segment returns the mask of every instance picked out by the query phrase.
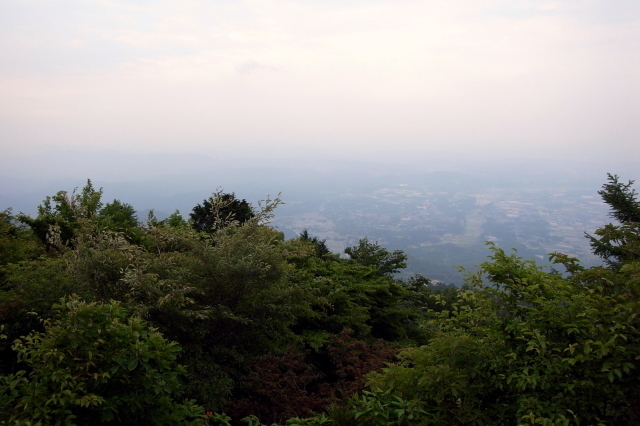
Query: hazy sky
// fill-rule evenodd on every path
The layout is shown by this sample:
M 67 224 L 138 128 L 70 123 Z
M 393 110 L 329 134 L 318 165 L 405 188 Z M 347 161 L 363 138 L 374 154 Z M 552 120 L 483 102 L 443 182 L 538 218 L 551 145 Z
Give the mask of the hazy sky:
M 441 0 L 257 0 L 235 1 L 0 0 L 0 148 L 5 155 L 63 149 L 108 149 L 138 152 L 201 152 L 205 153 L 297 149 L 322 149 L 330 151 L 401 149 L 503 152 L 541 156 L 558 153 L 640 160 L 640 1 L 636 0 Z

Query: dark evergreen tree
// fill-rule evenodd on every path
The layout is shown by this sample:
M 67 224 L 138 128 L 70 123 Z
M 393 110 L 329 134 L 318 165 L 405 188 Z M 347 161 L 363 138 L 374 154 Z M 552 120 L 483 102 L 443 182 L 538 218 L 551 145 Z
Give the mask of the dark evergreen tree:
M 608 181 L 598 193 L 611 209 L 609 215 L 618 221 L 619 225 L 609 224 L 597 230 L 594 236 L 587 234 L 593 253 L 605 259 L 612 268 L 618 270 L 624 261 L 640 259 L 640 203 L 637 199 L 637 193 L 632 187 L 634 180 L 627 183 L 619 182 L 619 176 L 608 174 Z
M 142 239 L 142 232 L 139 226 L 139 222 L 134 207 L 127 203 L 123 203 L 119 200 L 115 200 L 105 205 L 98 214 L 98 219 L 103 225 L 112 230 L 123 233 L 126 238 L 131 242 L 139 244 Z
M 317 236 L 311 237 L 306 228 L 299 236 L 300 240 L 310 243 L 314 245 L 315 253 L 316 256 L 322 258 L 323 256 L 331 253 L 326 244 L 326 239 L 320 240 Z
M 115 230 L 122 230 L 139 226 L 136 212 L 132 205 L 116 200 L 114 201 L 106 204 L 99 214 L 100 219 L 108 223 Z
M 212 233 L 224 227 L 233 222 L 242 224 L 256 216 L 249 203 L 244 199 L 240 200 L 235 197 L 235 193 L 223 193 L 219 191 L 193 208 L 192 212 L 190 216 L 193 228 L 198 231 Z
M 407 255 L 402 250 L 395 250 L 391 252 L 380 246 L 377 242 L 373 243 L 369 242 L 368 238 L 360 239 L 357 246 L 349 247 L 345 248 L 345 253 L 353 260 L 366 266 L 370 266 L 376 268 L 379 275 L 392 275 L 402 269 L 406 268 Z
M 619 182 L 619 176 L 608 174 L 608 179 L 609 183 L 603 185 L 603 189 L 597 192 L 605 203 L 609 204 L 611 211 L 609 215 L 621 223 L 636 222 L 640 222 L 640 203 L 637 199 L 637 192 L 631 187 L 635 182 L 630 180 L 627 184 Z

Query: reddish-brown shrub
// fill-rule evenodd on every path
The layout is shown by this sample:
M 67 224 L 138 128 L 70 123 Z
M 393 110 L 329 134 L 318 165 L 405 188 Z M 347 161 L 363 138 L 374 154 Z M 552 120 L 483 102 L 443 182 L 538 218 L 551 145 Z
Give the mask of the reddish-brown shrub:
M 352 330 L 344 329 L 340 334 L 332 336 L 326 350 L 330 357 L 333 367 L 325 381 L 319 387 L 321 394 L 340 399 L 348 397 L 354 393 L 363 389 L 366 382 L 366 375 L 371 372 L 380 369 L 387 363 L 394 361 L 398 352 L 396 345 L 385 342 L 381 339 L 372 344 L 352 338 Z
M 322 351 L 305 354 L 292 349 L 281 355 L 273 355 L 259 358 L 251 367 L 252 371 L 247 380 L 247 387 L 227 405 L 226 412 L 236 419 L 255 414 L 264 423 L 276 422 L 281 424 L 286 418 L 308 416 L 315 412 L 323 412 L 331 402 L 343 399 L 364 388 L 367 374 L 383 367 L 386 363 L 394 361 L 398 348 L 381 340 L 371 344 L 352 338 L 352 330 L 346 329 L 339 334 L 332 336 L 329 342 Z
M 261 357 L 252 365 L 252 372 L 248 378 L 249 388 L 239 397 L 235 398 L 227 404 L 226 412 L 235 418 L 240 418 L 250 415 L 257 415 L 263 422 L 270 423 L 274 422 L 279 423 L 287 418 L 308 416 L 314 411 L 321 410 L 326 402 L 316 394 L 309 391 L 310 386 L 317 377 L 312 371 L 312 366 L 305 361 L 305 354 L 290 350 L 284 354 Z

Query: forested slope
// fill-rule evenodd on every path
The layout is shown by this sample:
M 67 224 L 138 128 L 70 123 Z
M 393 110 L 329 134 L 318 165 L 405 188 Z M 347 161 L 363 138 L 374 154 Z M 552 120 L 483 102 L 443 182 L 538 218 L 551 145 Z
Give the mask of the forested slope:
M 577 260 L 559 253 L 551 254 L 559 270 L 547 271 L 491 245 L 491 258 L 476 272 L 469 272 L 464 289 L 436 285 L 421 276 L 399 281 L 393 275 L 406 266 L 406 255 L 398 250 L 391 252 L 366 239 L 346 250 L 347 258 L 329 252 L 324 242 L 305 233 L 289 241 L 268 223 L 281 200 L 268 200 L 256 208 L 230 194 L 216 193 L 194 208 L 187 221 L 177 212 L 164 221 L 150 216 L 142 225 L 132 206 L 117 200 L 104 204 L 101 191 L 89 183 L 77 193 L 60 192 L 42 202 L 36 218 L 4 211 L 0 219 L 0 319 L 5 339 L 0 340 L 0 424 L 285 424 L 615 424 L 627 424 L 639 421 L 638 354 L 640 350 L 637 315 L 640 278 L 639 205 L 631 182 L 625 185 L 612 175 L 600 193 L 617 220 L 589 237 L 595 252 L 607 260 L 607 267 L 582 268 Z

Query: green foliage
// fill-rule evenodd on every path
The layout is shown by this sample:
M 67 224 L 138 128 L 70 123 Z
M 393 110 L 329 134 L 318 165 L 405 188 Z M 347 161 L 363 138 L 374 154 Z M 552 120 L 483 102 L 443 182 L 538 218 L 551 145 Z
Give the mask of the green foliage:
M 240 200 L 236 198 L 234 193 L 225 193 L 218 191 L 210 197 L 194 207 L 190 215 L 193 228 L 198 231 L 210 233 L 214 232 L 232 223 L 242 224 L 256 216 L 250 205 L 244 199 Z
M 6 303 L 0 304 L 0 312 L 8 326 L 8 333 L 12 338 L 28 333 L 38 325 L 25 313 L 35 310 L 43 319 L 51 316 L 50 306 L 63 295 L 78 293 L 88 300 L 107 302 L 113 299 L 125 303 L 131 311 L 150 320 L 173 340 L 178 341 L 186 349 L 180 356 L 192 376 L 187 383 L 187 392 L 212 408 L 221 407 L 235 385 L 246 372 L 246 367 L 254 357 L 282 350 L 297 340 L 290 328 L 294 321 L 308 310 L 308 297 L 303 284 L 290 282 L 295 273 L 294 260 L 309 253 L 309 248 L 295 240 L 288 242 L 283 240 L 282 234 L 262 224 L 269 219 L 278 200 L 269 202 L 244 224 L 235 221 L 206 237 L 181 223 L 152 222 L 147 229 L 135 228 L 144 233 L 141 246 L 136 244 L 121 230 L 105 225 L 121 210 L 116 203 L 109 205 L 103 216 L 78 222 L 71 245 L 57 244 L 59 256 L 6 265 L 7 283 L 3 289 Z M 127 208 L 124 216 L 131 218 L 132 209 Z M 56 231 L 52 229 L 48 237 L 55 239 Z M 9 356 L 5 362 L 8 366 L 12 360 Z
M 640 222 L 630 223 L 618 225 L 609 224 L 595 231 L 595 235 L 600 238 L 589 236 L 591 245 L 594 253 L 605 259 L 610 268 L 618 269 L 628 260 L 636 260 L 640 259 Z
M 312 417 L 304 418 L 295 417 L 286 420 L 283 426 L 315 426 L 330 425 L 334 422 L 324 414 L 320 414 L 320 415 Z M 243 422 L 247 424 L 247 426 L 267 426 L 267 424 L 262 423 L 258 417 L 254 416 L 249 416 L 242 419 Z M 272 423 L 271 426 L 281 426 L 275 423 Z
M 632 424 L 639 414 L 633 400 L 638 390 L 638 365 L 637 354 L 640 349 L 640 335 L 637 320 L 639 268 L 634 262 L 620 275 L 598 268 L 584 270 L 566 279 L 557 274 L 544 273 L 534 262 L 526 261 L 493 247 L 492 262 L 483 263 L 479 272 L 468 276 L 468 282 L 477 287 L 477 291 L 463 291 L 453 311 L 444 311 L 425 325 L 436 335 L 426 346 L 408 349 L 401 354 L 402 362 L 385 370 L 384 374 L 374 376 L 371 381 L 373 402 L 380 398 L 383 404 L 391 404 L 389 398 L 402 398 L 398 403 L 416 404 L 425 413 L 423 423 L 462 424 L 571 424 Z M 390 405 L 378 414 L 379 421 L 393 417 Z M 494 287 L 486 287 L 483 283 L 488 280 Z M 622 294 L 614 289 L 619 288 L 626 292 Z
M 608 174 L 608 184 L 603 185 L 603 189 L 598 193 L 611 209 L 609 215 L 618 221 L 620 225 L 609 224 L 595 232 L 596 237 L 587 234 L 594 253 L 605 259 L 612 268 L 619 269 L 626 260 L 640 260 L 640 203 L 637 199 L 637 194 L 632 187 L 634 182 L 630 181 L 626 184 L 619 182 L 619 176 Z
M 216 413 L 209 411 L 203 417 L 203 426 L 231 426 L 231 417 L 230 417 L 223 413 Z
M 400 250 L 395 250 L 391 253 L 382 247 L 377 242 L 373 243 L 369 242 L 368 237 L 360 240 L 357 246 L 349 247 L 345 248 L 345 253 L 353 260 L 363 265 L 372 267 L 376 269 L 379 275 L 392 275 L 402 269 L 406 268 L 406 264 L 407 256 Z
M 0 324 L 7 326 L 6 331 L 10 337 L 14 338 L 31 330 L 33 326 L 32 321 L 24 315 L 25 313 L 24 305 L 13 290 L 14 284 L 10 278 L 15 265 L 21 262 L 26 263 L 34 263 L 33 260 L 44 254 L 44 248 L 31 231 L 17 224 L 9 209 L 0 213 Z M 14 358 L 6 346 L 0 339 L 0 372 L 5 370 L 14 362 Z M 44 287 L 46 291 L 50 287 Z
M 136 244 L 141 244 L 143 233 L 140 228 L 135 209 L 129 204 L 120 202 L 119 200 L 115 200 L 105 205 L 100 211 L 97 219 L 101 225 L 106 227 L 111 230 L 122 233 L 128 240 Z
M 398 284 L 406 290 L 406 293 L 400 302 L 400 306 L 413 314 L 412 320 L 405 325 L 407 336 L 412 345 L 422 345 L 428 343 L 429 339 L 433 336 L 429 329 L 423 326 L 425 322 L 437 316 L 437 313 L 447 310 L 452 311 L 457 303 L 460 290 L 458 287 L 450 284 L 436 283 L 421 275 L 417 275 L 405 281 L 399 279 Z
M 353 409 L 353 424 L 388 426 L 402 425 L 429 424 L 427 413 L 421 407 L 421 402 L 417 400 L 408 401 L 395 394 L 390 389 L 386 391 L 377 393 L 365 391 L 353 398 L 351 402 Z
M 321 240 L 317 237 L 311 237 L 306 228 L 299 236 L 299 240 L 312 244 L 314 248 L 314 252 L 317 257 L 321 258 L 327 255 L 332 254 L 326 245 L 326 240 Z
M 35 219 L 21 213 L 17 218 L 31 228 L 36 236 L 50 249 L 60 249 L 62 245 L 69 244 L 83 221 L 95 218 L 102 206 L 101 198 L 103 189 L 95 190 L 89 179 L 86 184 L 78 195 L 75 188 L 70 196 L 66 191 L 60 191 L 54 196 L 47 196 L 43 202 L 38 208 L 38 215 Z
M 37 240 L 32 233 L 27 230 L 24 226 L 19 226 L 16 222 L 16 218 L 12 215 L 11 208 L 0 212 L 0 287 L 4 278 L 4 271 L 1 269 L 6 265 L 22 261 L 34 259 L 44 254 L 43 246 Z
M 148 251 L 131 267 L 123 280 L 131 288 L 139 289 L 150 296 L 141 299 L 141 305 L 168 336 L 180 342 L 185 349 L 183 359 L 194 375 L 187 385 L 190 393 L 211 408 L 221 408 L 253 357 L 283 350 L 296 339 L 289 327 L 307 308 L 308 298 L 301 287 L 289 282 L 295 269 L 288 261 L 306 253 L 306 249 L 295 241 L 285 242 L 281 234 L 259 223 L 267 218 L 272 206 L 268 204 L 254 218 L 242 224 L 232 223 L 204 238 L 194 231 L 183 227 L 152 226 L 147 233 Z M 159 290 L 172 290 L 163 295 Z
M 183 228 L 188 226 L 188 222 L 183 218 L 178 210 L 175 210 L 168 218 L 163 221 L 163 225 L 169 226 L 175 228 Z
M 10 422 L 18 424 L 148 424 L 197 424 L 203 410 L 191 402 L 180 403 L 176 402 L 180 387 L 179 376 L 184 373 L 184 368 L 176 363 L 179 346 L 166 340 L 143 320 L 129 316 L 118 303 L 101 304 L 85 303 L 70 297 L 55 307 L 59 310 L 56 320 L 45 320 L 45 331 L 31 334 L 15 341 L 12 348 L 18 353 L 18 359 L 27 369 L 1 378 L 4 386 L 0 401 L 0 411 L 4 412 Z
M 122 234 L 103 228 L 97 224 L 88 224 L 74 240 L 74 249 L 65 251 L 61 259 L 65 267 L 66 273 L 72 277 L 82 295 L 90 300 L 107 301 L 112 299 L 122 301 L 130 301 L 129 293 L 131 289 L 122 280 L 123 274 L 135 258 L 142 250 L 138 247 L 130 244 Z
M 631 182 L 622 185 L 614 175 L 600 192 L 621 224 L 603 227 L 592 238 L 593 250 L 609 261 L 611 267 L 583 268 L 575 258 L 553 253 L 553 261 L 566 267 L 566 273 L 546 272 L 535 264 L 491 246 L 492 258 L 467 276 L 467 286 L 461 289 L 439 285 L 420 275 L 405 281 L 392 278 L 408 258 L 399 249 L 391 252 L 365 239 L 345 250 L 349 260 L 330 253 L 323 242 L 305 232 L 289 241 L 267 224 L 280 200 L 276 199 L 255 210 L 232 194 L 218 193 L 195 208 L 188 223 L 177 212 L 162 222 L 151 216 L 145 228 L 138 224 L 133 207 L 116 200 L 102 207 L 101 192 L 89 183 L 79 194 L 62 192 L 45 200 L 36 219 L 18 216 L 30 229 L 16 225 L 10 211 L 0 215 L 0 319 L 6 326 L 2 332 L 15 341 L 12 351 L 2 343 L 0 410 L 16 424 L 38 423 L 186 424 L 229 425 L 232 419 L 223 412 L 204 411 L 192 402 L 178 403 L 183 397 L 193 398 L 212 411 L 228 406 L 229 413 L 251 424 L 272 421 L 289 425 L 536 424 L 631 424 L 640 421 L 638 298 L 640 294 L 639 206 Z M 51 305 L 68 294 L 79 294 L 87 303 L 69 297 L 53 311 Z M 379 338 L 405 345 L 395 365 L 397 347 L 375 339 Z M 367 376 L 369 389 L 347 402 L 350 395 L 362 389 Z
M 48 318 L 53 315 L 52 304 L 62 297 L 74 293 L 84 296 L 90 296 L 87 287 L 77 282 L 67 269 L 67 264 L 64 259 L 44 257 L 35 260 L 31 260 L 5 266 L 6 282 L 0 293 L 0 305 L 6 303 L 7 310 L 2 310 L 0 321 L 7 325 L 7 333 L 12 339 L 28 333 L 38 324 L 33 315 L 28 315 L 29 312 L 35 312 L 42 318 Z
M 2 356 L 2 371 L 9 371 L 16 359 L 31 350 L 33 363 L 25 368 L 46 371 L 37 361 L 44 352 L 36 343 L 52 333 L 62 334 L 64 324 L 69 325 L 69 307 L 54 320 L 51 305 L 62 297 L 76 293 L 89 302 L 87 310 L 101 309 L 117 301 L 136 317 L 143 317 L 170 339 L 179 343 L 184 350 L 175 356 L 186 365 L 183 392 L 213 410 L 222 408 L 234 391 L 258 396 L 266 371 L 255 377 L 258 363 L 279 359 L 292 344 L 306 349 L 301 369 L 292 371 L 295 381 L 305 381 L 303 371 L 309 371 L 313 396 L 305 403 L 291 403 L 311 410 L 291 411 L 290 416 L 306 415 L 329 404 L 329 396 L 345 396 L 362 387 L 364 375 L 391 359 L 396 350 L 372 341 L 372 337 L 402 338 L 413 314 L 398 305 L 407 291 L 384 272 L 389 259 L 379 257 L 380 264 L 368 266 L 363 258 L 354 262 L 331 255 L 321 241 L 284 240 L 283 235 L 267 225 L 279 200 L 268 200 L 256 210 L 224 193 L 210 199 L 208 229 L 195 229 L 176 212 L 164 222 L 151 217 L 145 228 L 138 224 L 133 207 L 117 200 L 102 206 L 100 195 L 89 182 L 79 195 L 62 192 L 45 200 L 36 219 L 22 218 L 54 250 L 49 257 L 11 258 L 5 266 L 6 276 L 0 313 L 10 339 L 28 335 L 12 354 L 5 344 Z M 77 379 L 67 379 L 73 399 L 65 399 L 56 415 L 43 411 L 42 417 L 76 415 L 78 395 L 87 390 L 89 376 L 71 375 Z M 49 389 L 55 386 L 38 376 L 21 373 L 14 387 L 40 386 Z M 104 341 L 106 346 L 92 350 L 92 354 L 117 349 L 117 343 Z M 354 338 L 335 340 L 344 328 L 354 329 Z M 284 403 L 294 397 L 279 397 L 270 389 L 267 399 Z M 30 230 L 7 227 L 29 240 Z M 278 419 L 284 421 L 286 410 L 281 406 Z M 109 406 L 96 398 L 97 407 Z M 37 320 L 46 319 L 46 331 Z M 12 404 L 24 396 L 14 394 Z M 123 409 L 110 409 L 114 416 Z M 224 416 L 214 418 L 224 425 Z M 376 245 L 378 254 L 387 252 Z
M 619 176 L 608 174 L 608 179 L 609 183 L 603 185 L 603 189 L 597 192 L 601 196 L 604 202 L 608 204 L 611 208 L 610 216 L 621 223 L 634 222 L 640 222 L 640 203 L 637 199 L 637 193 L 632 187 L 635 181 L 630 181 L 626 184 L 619 182 Z
M 84 297 L 91 296 L 88 288 L 84 283 L 76 281 L 73 275 L 69 273 L 67 263 L 63 257 L 43 257 L 9 264 L 4 267 L 5 282 L 0 288 L 0 324 L 6 325 L 5 329 L 10 341 L 33 331 L 42 329 L 41 319 L 50 318 L 53 314 L 52 305 L 62 297 L 75 293 Z M 8 371 L 15 363 L 15 354 L 10 349 L 9 345 L 4 346 L 0 343 L 0 371 Z
M 412 321 L 414 316 L 412 312 L 399 306 L 406 293 L 405 289 L 389 276 L 379 274 L 377 268 L 348 260 L 329 257 L 319 258 L 313 257 L 298 271 L 308 283 L 309 289 L 316 297 L 313 301 L 314 314 L 299 318 L 293 330 L 311 339 L 339 333 L 346 328 L 353 330 L 354 336 L 360 339 L 381 338 L 388 340 L 398 340 L 406 337 L 406 328 Z M 324 342 L 317 342 L 314 346 L 318 346 Z

